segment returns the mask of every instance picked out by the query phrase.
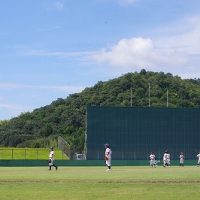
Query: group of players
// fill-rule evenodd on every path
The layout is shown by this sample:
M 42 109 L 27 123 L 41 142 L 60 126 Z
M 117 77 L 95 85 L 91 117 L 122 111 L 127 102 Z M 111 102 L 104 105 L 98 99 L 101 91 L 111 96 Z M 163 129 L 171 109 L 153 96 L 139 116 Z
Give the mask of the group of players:
M 171 166 L 170 165 L 170 152 L 169 154 L 168 150 L 166 150 L 163 156 L 163 167 Z M 155 154 L 152 151 L 149 157 L 150 161 L 150 165 L 151 167 L 155 167 L 157 166 L 157 162 Z M 179 156 L 179 164 L 181 168 L 182 166 L 183 168 L 184 164 L 185 157 L 182 151 Z M 198 160 L 197 165 L 198 166 L 200 166 L 200 151 L 197 155 Z
M 112 152 L 110 148 L 110 145 L 109 144 L 105 144 L 105 163 L 107 167 L 107 171 L 110 171 L 111 169 L 111 156 Z M 48 162 L 49 170 L 51 170 L 52 166 L 55 167 L 56 171 L 58 168 L 58 167 L 59 166 L 55 165 L 54 158 L 55 160 L 55 155 L 54 148 L 52 147 L 50 147 L 49 159 Z
M 110 145 L 109 144 L 105 144 L 105 163 L 108 168 L 107 171 L 110 171 L 111 169 L 111 156 L 112 152 L 110 148 Z M 164 153 L 163 158 L 163 167 L 169 167 L 171 165 L 170 158 L 170 154 L 168 150 L 167 149 Z M 158 162 L 156 159 L 156 157 L 154 153 L 152 151 L 149 157 L 150 161 L 150 166 L 152 167 L 156 167 Z M 185 157 L 183 153 L 184 152 L 180 152 L 179 159 L 179 163 L 180 167 L 183 167 L 184 165 Z M 197 161 L 197 166 L 200 166 L 200 151 L 197 155 L 198 163 Z
M 112 152 L 109 144 L 105 144 L 105 163 L 107 167 L 107 171 L 110 171 L 111 169 L 111 158 Z M 57 167 L 54 162 L 54 158 L 55 154 L 54 149 L 53 147 L 50 148 L 49 159 L 49 170 L 51 170 L 52 166 L 55 167 L 56 171 L 58 169 L 58 165 Z M 164 153 L 163 158 L 163 167 L 171 166 L 170 165 L 170 154 L 167 149 Z M 154 153 L 152 151 L 149 157 L 150 161 L 150 166 L 152 167 L 156 167 L 158 162 Z M 179 156 L 179 163 L 182 168 L 184 166 L 184 162 L 185 158 L 183 152 L 181 152 Z M 200 166 L 200 151 L 197 156 L 198 159 L 197 166 Z

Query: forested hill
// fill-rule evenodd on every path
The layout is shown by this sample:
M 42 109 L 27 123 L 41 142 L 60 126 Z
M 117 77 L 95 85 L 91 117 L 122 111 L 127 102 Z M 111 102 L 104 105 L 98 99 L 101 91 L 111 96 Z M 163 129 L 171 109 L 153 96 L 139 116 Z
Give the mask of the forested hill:
M 131 98 L 131 87 L 132 89 L 132 106 L 138 106 L 145 107 L 149 106 L 149 84 L 150 86 L 150 94 L 151 106 L 158 107 L 166 107 L 167 97 L 167 89 L 168 91 L 169 107 L 200 107 L 200 81 L 195 79 L 185 80 L 171 74 L 149 72 L 143 70 L 139 73 L 128 73 L 118 78 L 103 82 L 99 81 L 94 87 L 86 88 L 80 93 L 70 95 L 65 99 L 60 98 L 48 105 L 37 109 L 30 113 L 25 113 L 8 121 L 0 121 L 0 146 L 7 146 L 30 147 L 40 147 L 52 145 L 56 145 L 56 140 L 59 134 L 64 137 L 76 151 L 80 152 L 83 150 L 84 142 L 86 105 L 101 106 L 130 106 Z

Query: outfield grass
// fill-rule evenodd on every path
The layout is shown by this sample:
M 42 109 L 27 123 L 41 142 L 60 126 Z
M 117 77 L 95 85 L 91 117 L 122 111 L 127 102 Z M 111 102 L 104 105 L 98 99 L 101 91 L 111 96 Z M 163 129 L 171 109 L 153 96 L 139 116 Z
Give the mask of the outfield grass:
M 185 168 L 174 167 L 168 168 L 158 167 L 154 169 L 147 167 L 113 167 L 112 172 L 106 172 L 104 167 L 60 167 L 57 171 L 53 170 L 48 172 L 47 167 L 0 167 L 0 188 L 1 200 L 80 200 L 129 200 L 174 200 L 185 200 L 187 199 L 196 200 L 200 198 L 200 168 L 194 166 L 192 167 L 183 167 Z

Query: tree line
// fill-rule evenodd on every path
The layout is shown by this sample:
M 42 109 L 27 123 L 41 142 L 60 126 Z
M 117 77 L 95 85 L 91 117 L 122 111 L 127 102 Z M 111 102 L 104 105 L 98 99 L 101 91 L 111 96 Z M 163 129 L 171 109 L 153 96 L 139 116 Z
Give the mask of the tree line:
M 153 107 L 166 107 L 168 102 L 168 107 L 200 107 L 200 79 L 182 79 L 178 76 L 174 76 L 170 73 L 156 72 L 147 71 L 144 69 L 139 72 L 132 73 L 128 73 L 117 78 L 104 82 L 100 81 L 92 87 L 86 88 L 81 92 L 70 95 L 64 99 L 60 97 L 49 105 L 36 109 L 32 112 L 23 113 L 17 117 L 4 121 L 0 121 L 0 146 L 19 147 L 32 147 L 36 148 L 42 147 L 57 146 L 57 137 L 61 136 L 67 140 L 73 150 L 81 153 L 84 147 L 86 120 L 86 109 L 88 105 L 99 106 L 123 106 L 148 107 L 149 105 Z

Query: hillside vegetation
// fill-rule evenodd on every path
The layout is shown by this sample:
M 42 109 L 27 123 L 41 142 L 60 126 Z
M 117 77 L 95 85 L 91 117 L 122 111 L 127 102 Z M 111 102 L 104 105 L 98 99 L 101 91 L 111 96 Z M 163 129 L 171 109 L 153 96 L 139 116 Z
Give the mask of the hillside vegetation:
M 23 113 L 23 114 L 8 121 L 0 121 L 0 146 L 27 147 L 48 147 L 51 145 L 56 146 L 58 134 L 66 139 L 74 150 L 78 152 L 82 152 L 84 145 L 84 141 L 86 117 L 86 109 L 87 105 L 98 106 L 130 106 L 131 98 L 131 87 L 132 89 L 132 106 L 138 106 L 145 107 L 149 106 L 149 83 L 151 87 L 150 94 L 151 106 L 156 107 L 166 107 L 167 97 L 167 89 L 168 91 L 169 107 L 200 107 L 200 83 L 199 79 L 184 80 L 169 73 L 166 74 L 162 72 L 157 73 L 153 72 L 147 72 L 143 70 L 139 73 L 129 73 L 117 78 L 104 82 L 100 81 L 94 86 L 89 88 L 85 88 L 82 92 L 69 95 L 66 99 L 60 98 L 54 101 L 49 105 L 36 109 L 32 112 Z

